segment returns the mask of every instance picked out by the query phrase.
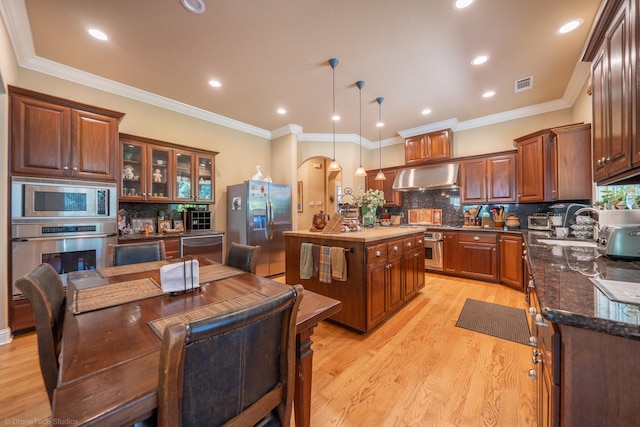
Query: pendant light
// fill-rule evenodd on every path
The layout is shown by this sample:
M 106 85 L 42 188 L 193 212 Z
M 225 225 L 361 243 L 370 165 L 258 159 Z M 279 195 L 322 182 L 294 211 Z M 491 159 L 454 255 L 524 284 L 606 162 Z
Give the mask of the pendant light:
M 332 58 L 328 60 L 328 62 L 332 69 L 333 82 L 332 86 L 333 94 L 333 109 L 332 114 L 333 136 L 333 155 L 332 160 L 328 167 L 328 170 L 333 171 L 340 171 L 341 169 L 340 165 L 336 162 L 335 157 L 336 148 L 335 133 L 335 122 L 340 119 L 335 113 L 335 68 L 339 62 L 337 58 Z
M 364 177 L 367 175 L 365 170 L 362 166 L 362 88 L 365 82 L 363 81 L 359 81 L 355 83 L 359 90 L 360 108 L 360 130 L 359 132 L 360 144 L 359 148 L 360 152 L 359 156 L 360 160 L 359 166 L 354 175 L 360 177 Z
M 375 178 L 375 180 L 386 180 L 386 177 L 383 172 L 381 168 L 381 130 L 384 125 L 381 119 L 381 105 L 384 100 L 384 98 L 383 97 L 379 97 L 375 100 L 378 102 L 379 106 L 379 120 L 377 124 L 376 125 L 379 129 L 379 150 L 380 168 Z

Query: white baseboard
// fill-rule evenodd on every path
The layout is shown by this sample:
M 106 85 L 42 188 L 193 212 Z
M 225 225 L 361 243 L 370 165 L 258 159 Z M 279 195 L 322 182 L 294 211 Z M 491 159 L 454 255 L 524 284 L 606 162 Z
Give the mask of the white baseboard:
M 0 330 L 0 345 L 4 345 L 9 343 L 11 342 L 13 337 L 11 333 L 11 328 L 7 328 L 5 329 Z

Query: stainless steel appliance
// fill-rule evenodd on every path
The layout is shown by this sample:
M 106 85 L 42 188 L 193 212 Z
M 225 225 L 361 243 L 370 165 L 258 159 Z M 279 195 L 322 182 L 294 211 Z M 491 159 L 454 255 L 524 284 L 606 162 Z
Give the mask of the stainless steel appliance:
M 284 184 L 276 184 L 260 181 L 246 181 L 243 183 L 227 187 L 227 200 L 228 204 L 227 221 L 227 237 L 230 242 L 261 246 L 261 251 L 258 257 L 257 274 L 263 276 L 274 276 L 285 272 L 285 242 L 283 232 L 291 230 L 291 186 Z
M 640 224 L 626 224 L 622 225 L 609 225 L 601 227 L 597 243 L 597 248 L 599 252 L 608 257 L 617 259 L 640 260 Z
M 106 267 L 108 263 L 107 256 L 108 245 L 116 243 L 117 224 L 116 217 L 116 184 L 78 181 L 17 177 L 13 177 L 11 191 L 12 284 L 17 278 L 26 274 L 43 262 L 51 264 L 62 276 L 62 280 L 66 283 L 66 272 Z M 13 294 L 17 296 L 20 292 L 14 289 Z
M 38 178 L 12 177 L 11 190 L 11 212 L 12 220 L 22 218 L 106 218 L 115 217 L 116 191 L 115 184 Z
M 181 257 L 192 255 L 197 255 L 205 257 L 220 263 L 224 263 L 224 236 L 221 234 L 215 234 L 193 235 L 193 234 L 186 237 L 180 237 L 180 253 Z
M 436 270 L 441 271 L 443 268 L 443 233 L 435 231 L 426 231 L 424 234 L 425 269 L 426 270 Z
M 528 230 L 551 230 L 553 226 L 551 217 L 547 214 L 537 214 L 528 216 Z

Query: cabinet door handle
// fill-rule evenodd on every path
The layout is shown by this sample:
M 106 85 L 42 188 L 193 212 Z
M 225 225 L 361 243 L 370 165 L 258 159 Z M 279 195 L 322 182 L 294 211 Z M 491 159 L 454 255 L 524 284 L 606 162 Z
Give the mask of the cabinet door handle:
M 537 375 L 535 369 L 530 369 L 528 372 L 529 377 L 531 380 L 535 380 L 537 379 Z
M 533 316 L 534 315 L 536 315 L 537 311 L 535 307 L 529 307 L 529 314 Z
M 67 165 L 63 166 L 62 170 L 63 169 L 64 170 L 68 170 L 69 168 Z
M 473 240 L 476 241 L 480 240 L 480 237 L 478 236 L 474 236 Z
M 424 242 L 421 240 L 422 239 L 418 240 L 418 244 L 422 244 Z
M 410 243 L 411 242 L 407 243 L 407 247 L 409 247 L 409 248 L 413 245 Z
M 394 246 L 393 249 L 393 250 L 397 252 L 399 250 L 398 246 Z
M 77 166 L 73 166 L 75 167 L 72 167 L 73 172 L 74 171 L 78 171 L 78 167 Z
M 530 336 L 529 340 L 529 344 L 533 346 L 535 346 L 537 343 L 537 338 L 534 336 Z
M 380 257 L 381 256 L 381 252 L 380 251 L 376 251 L 375 254 L 376 257 Z
M 543 362 L 542 357 L 542 353 L 534 349 L 533 352 L 532 361 L 534 365 Z

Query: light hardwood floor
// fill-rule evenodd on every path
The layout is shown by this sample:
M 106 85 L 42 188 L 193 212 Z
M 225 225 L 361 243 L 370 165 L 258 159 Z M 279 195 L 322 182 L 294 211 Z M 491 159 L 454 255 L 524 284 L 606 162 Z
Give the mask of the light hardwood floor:
M 454 326 L 467 297 L 522 308 L 526 307 L 523 293 L 499 285 L 426 273 L 426 287 L 412 301 L 379 327 L 367 334 L 361 335 L 324 321 L 315 329 L 311 425 L 315 427 L 336 426 L 481 426 L 527 427 L 535 425 L 534 384 L 526 375 L 531 366 L 531 347 L 458 328 Z M 35 333 L 14 338 L 13 342 L 0 348 L 0 419 L 15 424 L 43 425 L 39 421 L 48 418 L 50 412 L 38 366 Z

